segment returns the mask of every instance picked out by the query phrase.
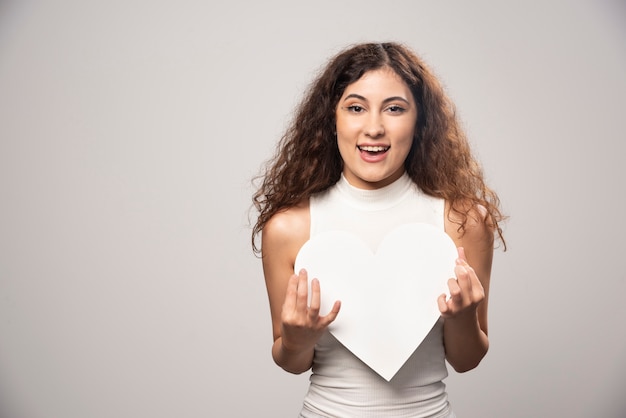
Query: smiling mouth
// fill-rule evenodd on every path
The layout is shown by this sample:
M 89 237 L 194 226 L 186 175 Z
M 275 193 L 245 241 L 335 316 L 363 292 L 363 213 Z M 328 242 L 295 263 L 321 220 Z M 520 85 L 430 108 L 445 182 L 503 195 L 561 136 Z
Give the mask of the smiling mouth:
M 373 154 L 383 153 L 389 150 L 390 146 L 357 146 L 357 148 L 361 151 L 367 152 Z

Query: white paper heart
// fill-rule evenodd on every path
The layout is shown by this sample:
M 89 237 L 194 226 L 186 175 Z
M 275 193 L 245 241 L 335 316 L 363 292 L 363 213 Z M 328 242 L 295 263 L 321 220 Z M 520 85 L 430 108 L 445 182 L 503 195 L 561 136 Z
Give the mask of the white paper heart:
M 457 253 L 455 244 L 444 231 L 426 223 L 412 223 L 400 226 L 386 235 L 375 254 L 356 235 L 343 231 L 332 231 L 319 233 L 305 243 L 298 253 L 295 264 L 296 272 L 305 267 L 310 279 L 319 278 L 321 288 L 321 315 L 328 313 L 335 300 L 341 300 L 342 306 L 338 317 L 329 327 L 329 331 L 347 348 L 371 368 L 388 381 L 393 377 L 428 334 L 440 316 L 436 299 L 443 293 L 448 293 L 447 280 L 454 277 L 454 269 Z

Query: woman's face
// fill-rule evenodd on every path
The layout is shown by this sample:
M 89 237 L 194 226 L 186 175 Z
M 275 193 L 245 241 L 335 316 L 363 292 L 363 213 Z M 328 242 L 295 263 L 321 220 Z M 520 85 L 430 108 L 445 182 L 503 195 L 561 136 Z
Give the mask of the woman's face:
M 417 106 L 408 85 L 392 70 L 387 67 L 367 72 L 357 81 L 347 86 L 336 108 L 336 127 L 338 146 L 343 162 L 343 174 L 351 185 L 364 189 L 376 189 L 390 184 L 404 174 L 404 163 L 411 148 L 417 116 Z

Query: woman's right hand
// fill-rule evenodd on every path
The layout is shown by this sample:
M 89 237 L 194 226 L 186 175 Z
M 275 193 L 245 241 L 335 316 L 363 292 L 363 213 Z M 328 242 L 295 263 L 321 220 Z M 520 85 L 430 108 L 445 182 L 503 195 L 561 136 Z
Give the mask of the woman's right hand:
M 335 302 L 330 312 L 324 316 L 320 316 L 320 306 L 321 296 L 319 280 L 315 278 L 311 280 L 311 298 L 309 306 L 308 287 L 308 275 L 305 269 L 301 269 L 298 274 L 293 274 L 289 279 L 281 314 L 281 332 L 282 346 L 286 351 L 294 353 L 304 352 L 312 349 L 325 330 L 336 318 L 340 309 L 340 300 Z

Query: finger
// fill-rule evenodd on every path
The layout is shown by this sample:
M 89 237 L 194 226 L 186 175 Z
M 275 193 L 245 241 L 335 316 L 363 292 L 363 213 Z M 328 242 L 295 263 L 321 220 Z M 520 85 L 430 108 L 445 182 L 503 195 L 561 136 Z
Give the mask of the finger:
M 453 279 L 449 279 L 448 282 L 448 286 L 450 293 L 450 300 L 455 304 L 461 304 L 462 300 L 462 298 L 461 289 L 457 280 Z
M 482 284 L 475 273 L 474 272 L 471 276 L 470 274 L 471 280 L 472 292 L 473 300 L 477 302 L 478 302 L 482 301 L 485 297 L 485 293 L 484 288 Z
M 294 274 L 288 280 L 287 288 L 283 305 L 283 312 L 291 312 L 295 309 L 296 305 L 296 300 L 298 281 L 298 276 Z
M 297 290 L 297 294 L 296 309 L 299 311 L 305 311 L 308 307 L 308 277 L 307 273 L 305 269 L 301 269 L 298 275 Z
M 311 280 L 311 300 L 309 310 L 309 316 L 313 319 L 318 317 L 319 313 L 321 300 L 320 287 L 319 280 L 315 278 Z
M 457 247 L 457 251 L 458 253 L 459 259 L 465 262 L 466 263 L 467 261 L 464 249 L 464 247 Z
M 481 301 L 484 297 L 484 289 L 474 269 L 463 259 L 459 258 L 457 261 L 457 265 L 455 269 L 460 267 L 465 269 L 467 273 L 468 293 L 469 297 L 472 302 Z M 462 280 L 459 282 L 463 282 Z
M 336 300 L 331 309 L 331 311 L 325 316 L 320 318 L 320 322 L 323 327 L 327 326 L 334 321 L 337 317 L 341 307 L 341 302 Z
M 461 291 L 461 296 L 464 301 L 472 297 L 472 284 L 470 276 L 470 273 L 467 268 L 463 265 L 457 265 L 455 268 L 455 272 L 457 279 L 456 281 Z
M 442 316 L 444 316 L 448 313 L 449 309 L 447 302 L 447 296 L 446 294 L 442 294 L 438 297 L 437 301 L 438 307 Z

